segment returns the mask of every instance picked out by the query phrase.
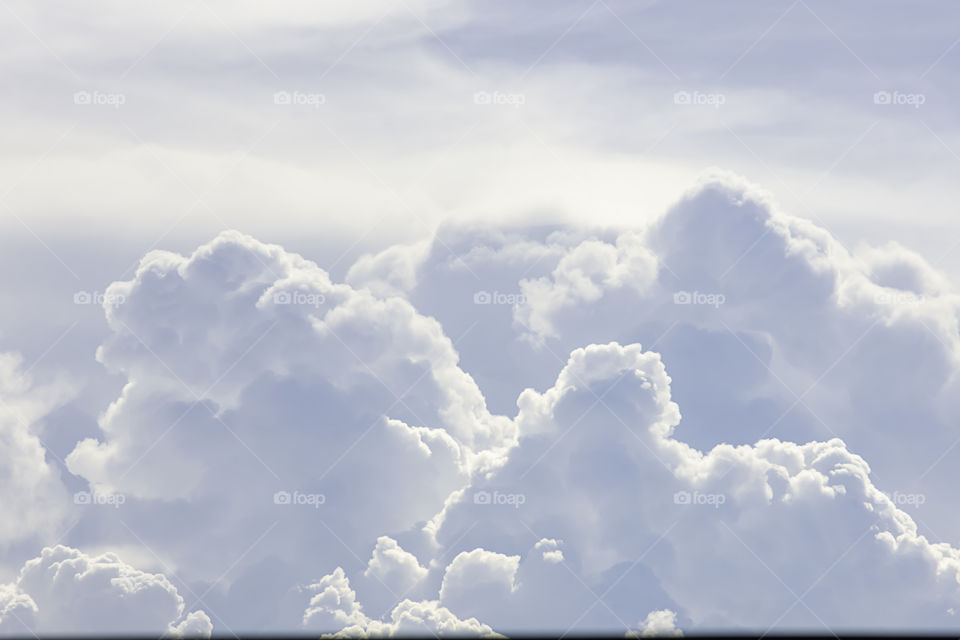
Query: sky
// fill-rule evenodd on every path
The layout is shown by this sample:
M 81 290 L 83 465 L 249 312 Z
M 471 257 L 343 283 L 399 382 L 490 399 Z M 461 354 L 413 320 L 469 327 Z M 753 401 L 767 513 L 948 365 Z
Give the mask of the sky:
M 960 35 L 954 3 L 557 0 L 553 2 L 447 0 L 86 2 L 0 0 L 0 270 L 0 635 L 123 634 L 205 637 L 274 632 L 360 636 L 598 632 L 626 637 L 728 631 L 955 630 L 960 609 L 960 522 L 954 489 L 960 479 L 960 217 L 955 216 L 960 130 L 954 114 Z

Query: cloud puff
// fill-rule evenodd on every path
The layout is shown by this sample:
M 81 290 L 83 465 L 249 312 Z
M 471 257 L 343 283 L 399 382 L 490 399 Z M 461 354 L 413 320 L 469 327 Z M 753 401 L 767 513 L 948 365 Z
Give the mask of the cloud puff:
M 508 605 L 511 594 L 517 590 L 516 578 L 520 560 L 520 556 L 508 556 L 478 548 L 468 552 L 460 552 L 446 568 L 439 594 L 441 602 L 462 615 L 481 616 L 487 608 Z
M 6 635 L 23 634 L 35 628 L 37 623 L 38 607 L 31 597 L 18 590 L 16 585 L 2 584 L 0 588 L 0 634 Z
M 342 568 L 338 567 L 335 571 L 310 586 L 310 590 L 315 592 L 303 617 L 304 627 L 330 630 L 345 627 L 365 624 L 368 620 L 356 598 L 356 594 L 350 587 L 349 582 Z
M 360 257 L 350 268 L 345 279 L 346 283 L 357 289 L 366 288 L 379 297 L 405 296 L 417 283 L 418 273 L 428 256 L 430 246 L 425 241 L 411 245 L 393 245 L 377 254 L 367 254 Z
M 553 563 L 558 563 L 563 561 L 564 557 L 561 549 L 558 548 L 560 545 L 558 541 L 551 539 L 544 538 L 535 544 L 534 549 L 542 551 L 542 556 L 544 560 Z
M 153 252 L 143 259 L 134 281 L 113 284 L 109 291 L 124 296 L 125 304 L 107 309 L 107 319 L 115 333 L 98 351 L 98 357 L 109 368 L 126 373 L 131 380 L 123 396 L 111 409 L 101 426 L 108 432 L 131 399 L 144 394 L 169 396 L 169 401 L 212 402 L 219 412 L 237 408 L 242 393 L 264 376 L 286 379 L 296 377 L 335 381 L 335 391 L 348 393 L 366 385 L 379 387 L 392 402 L 387 405 L 412 423 L 420 414 L 470 449 L 463 452 L 464 464 L 474 461 L 468 454 L 510 443 L 511 421 L 487 413 L 478 387 L 457 366 L 457 355 L 437 321 L 421 315 L 408 303 L 397 298 L 379 299 L 367 292 L 332 283 L 324 271 L 300 257 L 229 231 L 187 258 L 164 252 Z M 95 441 L 85 441 L 72 456 L 71 463 L 79 471 L 88 460 L 103 468 L 123 452 L 98 449 Z M 166 498 L 189 491 L 191 487 L 165 486 Z M 413 373 L 421 384 L 407 390 L 402 385 Z M 140 489 L 145 495 L 158 487 Z
M 838 439 L 801 445 L 770 439 L 748 446 L 719 445 L 706 454 L 673 437 L 681 428 L 679 408 L 670 398 L 670 380 L 658 354 L 643 351 L 639 345 L 607 344 L 575 350 L 553 386 L 542 393 L 527 391 L 520 397 L 520 443 L 504 467 L 478 483 L 447 508 L 437 530 L 438 540 L 466 548 L 485 536 L 488 549 L 515 549 L 536 534 L 554 535 L 565 540 L 564 564 L 577 574 L 591 592 L 577 602 L 555 601 L 559 629 L 567 626 L 563 616 L 572 605 L 585 615 L 596 608 L 599 593 L 614 601 L 617 586 L 632 574 L 648 581 L 647 589 L 663 589 L 677 611 L 698 628 L 765 628 L 775 625 L 842 628 L 906 627 L 945 628 L 952 623 L 951 611 L 960 598 L 958 551 L 948 545 L 928 543 L 911 518 L 873 485 L 867 464 Z M 610 605 L 602 628 L 612 629 L 650 610 L 649 602 L 635 600 L 622 606 Z M 471 490 L 524 496 L 524 501 L 472 501 Z M 488 612 L 483 619 L 500 631 L 508 621 Z M 869 592 L 854 588 L 867 575 L 872 586 Z M 924 596 L 903 600 L 903 589 Z
M 491 637 L 496 636 L 490 627 L 479 622 L 473 618 L 461 620 L 435 600 L 417 602 L 406 599 L 397 604 L 390 614 L 389 621 L 370 619 L 364 613 L 342 569 L 338 567 L 335 571 L 308 588 L 315 592 L 304 615 L 303 624 L 306 629 L 330 632 L 339 637 L 391 636 L 430 633 L 436 635 L 478 636 Z
M 569 308 L 596 302 L 608 292 L 626 289 L 635 293 L 644 292 L 655 282 L 659 268 L 656 258 L 644 244 L 642 235 L 628 232 L 618 236 L 614 244 L 591 239 L 582 242 L 565 254 L 549 276 L 531 280 L 523 280 L 519 283 L 523 296 L 523 302 L 516 311 L 516 320 L 519 325 L 539 338 L 560 336 L 551 319 Z
M 42 549 L 42 555 L 24 564 L 15 583 L 0 587 L 0 632 L 21 635 L 27 632 L 50 634 L 67 633 L 158 633 L 174 636 L 211 636 L 212 626 L 209 617 L 202 611 L 196 611 L 184 616 L 184 600 L 165 576 L 143 572 L 125 563 L 112 553 L 90 556 L 72 548 L 58 545 Z
M 643 343 L 663 356 L 675 380 L 673 395 L 684 407 L 684 441 L 705 451 L 720 443 L 749 444 L 767 436 L 795 442 L 840 438 L 869 461 L 876 478 L 892 493 L 926 495 L 923 521 L 929 535 L 951 540 L 960 525 L 949 488 L 957 479 L 950 460 L 959 453 L 955 426 L 960 417 L 960 298 L 939 273 L 919 256 L 895 244 L 850 249 L 823 227 L 784 212 L 766 192 L 729 173 L 710 171 L 661 218 L 638 229 L 569 233 L 533 228 L 501 235 L 471 230 L 440 233 L 427 258 L 417 258 L 417 284 L 406 287 L 406 297 L 440 321 L 452 336 L 467 335 L 457 343 L 463 366 L 482 386 L 491 405 L 506 413 L 525 387 L 546 388 L 568 352 L 590 343 Z M 503 304 L 475 305 L 471 295 L 478 291 L 506 293 Z M 491 357 L 488 344 L 510 345 L 504 352 Z
M 676 628 L 676 613 L 669 610 L 658 610 L 650 612 L 644 620 L 639 623 L 640 629 L 637 631 L 628 632 L 626 637 L 677 637 L 682 636 L 682 632 Z
M 923 526 L 951 532 L 958 519 L 948 500 L 954 466 L 936 462 L 950 453 L 957 413 L 957 297 L 930 266 L 897 245 L 850 252 L 822 228 L 780 212 L 763 193 L 733 177 L 714 175 L 692 190 L 654 226 L 617 233 L 532 229 L 507 233 L 441 231 L 433 244 L 394 248 L 359 260 L 342 285 L 309 260 L 235 232 L 226 232 L 188 256 L 154 251 L 144 257 L 133 279 L 109 287 L 124 303 L 106 309 L 111 332 L 96 357 L 128 382 L 100 420 L 101 436 L 78 443 L 66 464 L 94 490 L 126 495 L 124 508 L 85 513 L 109 544 L 134 544 L 123 531 L 136 535 L 190 580 L 210 586 L 217 615 L 245 630 L 292 627 L 360 634 L 425 629 L 482 633 L 561 629 L 618 631 L 674 627 L 686 628 L 947 627 L 958 602 L 958 550 L 920 534 Z M 44 604 L 7 593 L 3 605 L 29 619 Z M 216 548 L 177 536 L 173 524 L 187 520 Z M 310 604 L 294 604 L 301 584 L 313 584 Z M 185 630 L 203 622 L 163 614 Z
M 519 393 L 518 442 L 503 466 L 473 478 L 424 529 L 442 550 L 519 560 L 509 576 L 520 585 L 471 607 L 450 597 L 445 575 L 440 600 L 457 615 L 472 614 L 499 630 L 556 627 L 623 629 L 652 610 L 674 612 L 695 627 L 948 626 L 958 593 L 953 547 L 930 543 L 904 510 L 903 491 L 953 439 L 951 391 L 956 383 L 957 300 L 940 276 L 919 258 L 893 245 L 851 253 L 822 228 L 779 212 L 768 196 L 734 176 L 714 173 L 690 191 L 666 216 L 648 229 L 561 243 L 526 238 L 443 244 L 448 252 L 416 253 L 417 283 L 404 282 L 403 296 L 427 307 L 439 271 L 451 273 L 439 288 L 451 292 L 478 277 L 474 286 L 510 290 L 509 273 L 541 272 L 515 283 L 523 294 L 511 309 L 515 329 L 535 339 L 522 352 L 513 380 L 522 380 L 530 366 L 537 381 L 558 349 L 572 354 L 553 383 Z M 540 572 L 549 563 L 573 580 L 564 596 L 538 602 L 532 595 L 533 541 L 563 540 L 563 552 L 549 557 L 535 545 Z M 938 526 L 952 519 L 941 475 L 923 486 L 940 504 L 926 511 Z M 867 573 L 877 588 L 872 597 L 891 602 L 880 614 L 850 586 Z M 536 245 L 543 264 L 521 259 L 507 270 L 509 246 Z M 763 606 L 746 609 L 732 598 L 738 583 L 753 585 Z M 894 604 L 902 575 L 909 575 L 922 599 Z M 456 304 L 431 308 L 446 326 L 462 321 Z M 583 343 L 646 336 L 658 352 L 631 345 Z M 479 328 L 487 341 L 508 336 L 500 319 Z M 467 365 L 479 380 L 497 364 L 464 356 Z M 682 394 L 678 407 L 666 369 L 676 367 Z M 886 495 L 878 489 L 865 458 L 877 462 Z M 908 418 L 923 430 L 922 438 L 897 427 Z M 522 604 L 526 620 L 511 617 L 507 603 Z M 846 394 L 824 381 L 828 378 L 847 380 Z M 903 376 L 924 368 L 923 381 Z M 890 389 L 876 405 L 877 388 Z M 844 593 L 841 603 L 825 593 Z
M 45 446 L 39 435 L 43 417 L 70 398 L 71 388 L 60 381 L 45 385 L 35 386 L 27 375 L 22 372 L 22 357 L 12 353 L 0 353 L 0 548 L 8 548 L 10 544 L 27 540 L 39 535 L 56 535 L 68 512 L 67 494 L 54 461 L 48 460 Z
M 81 441 L 67 459 L 69 469 L 89 482 L 94 491 L 124 493 L 124 522 L 188 580 L 216 580 L 241 556 L 236 576 L 270 557 L 302 581 L 333 569 L 354 544 L 369 545 L 385 534 L 408 529 L 435 516 L 451 492 L 464 487 L 470 475 L 496 464 L 515 440 L 515 426 L 509 418 L 491 414 L 475 381 L 459 368 L 457 352 L 437 321 L 421 314 L 405 299 L 376 297 L 370 291 L 332 282 L 324 271 L 306 259 L 229 231 L 187 257 L 154 251 L 143 258 L 133 280 L 113 284 L 107 292 L 123 296 L 124 304 L 106 309 L 112 333 L 96 354 L 107 368 L 127 376 L 127 386 L 100 419 L 101 438 Z M 222 542 L 211 550 L 172 534 L 169 522 L 182 519 Z M 241 618 L 252 609 L 236 593 L 232 606 Z M 282 623 L 264 611 L 261 622 Z M 101 523 L 120 516 L 103 512 Z M 275 604 L 265 597 L 260 604 L 270 610 Z
M 427 576 L 429 570 L 419 565 L 416 556 L 402 549 L 395 540 L 387 536 L 382 536 L 377 539 L 377 543 L 364 575 L 374 577 L 393 590 L 399 592 L 406 592 Z

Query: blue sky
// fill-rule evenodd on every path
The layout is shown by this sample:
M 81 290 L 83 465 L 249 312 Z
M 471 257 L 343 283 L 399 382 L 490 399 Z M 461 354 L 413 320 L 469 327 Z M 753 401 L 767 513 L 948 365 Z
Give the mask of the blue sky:
M 955 507 L 960 378 L 960 224 L 954 213 L 960 139 L 954 108 L 960 37 L 952 2 L 704 2 L 368 0 L 351 3 L 182 1 L 130 4 L 100 0 L 80 6 L 7 0 L 0 9 L 0 85 L 0 269 L 0 513 L 0 634 L 145 631 L 187 636 L 272 631 L 377 635 L 557 631 L 665 634 L 714 630 L 954 628 L 960 596 L 960 524 Z

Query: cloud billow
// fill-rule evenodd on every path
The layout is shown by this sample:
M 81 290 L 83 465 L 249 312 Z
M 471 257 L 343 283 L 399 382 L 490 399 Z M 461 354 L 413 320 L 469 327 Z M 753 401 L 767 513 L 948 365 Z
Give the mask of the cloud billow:
M 767 195 L 733 175 L 712 172 L 653 224 L 629 230 L 441 228 L 433 242 L 394 246 L 358 260 L 341 284 L 310 260 L 236 232 L 225 232 L 187 256 L 156 250 L 143 257 L 134 276 L 105 290 L 124 303 L 104 306 L 111 333 L 96 353 L 100 364 L 126 379 L 120 394 L 100 417 L 98 437 L 80 440 L 65 460 L 66 469 L 87 483 L 90 500 L 70 503 L 54 474 L 30 490 L 53 501 L 43 508 L 4 507 L 32 514 L 36 539 L 48 539 L 51 524 L 79 515 L 84 545 L 148 549 L 165 564 L 149 581 L 166 594 L 155 619 L 172 626 L 199 624 L 199 610 L 213 629 L 340 631 L 353 635 L 432 631 L 483 634 L 567 628 L 637 634 L 709 629 L 949 627 L 957 604 L 960 552 L 931 533 L 949 536 L 960 527 L 949 499 L 954 472 L 946 457 L 956 435 L 957 297 L 935 269 L 896 244 L 850 252 L 825 229 L 781 212 Z M 3 610 L 36 626 L 59 615 L 27 573 L 3 589 Z M 22 425 L 4 427 L 22 443 L 19 459 L 41 446 Z M 18 382 L 17 395 L 49 401 Z M 178 535 L 179 522 L 189 522 L 193 536 Z M 126 568 L 114 556 L 97 562 Z

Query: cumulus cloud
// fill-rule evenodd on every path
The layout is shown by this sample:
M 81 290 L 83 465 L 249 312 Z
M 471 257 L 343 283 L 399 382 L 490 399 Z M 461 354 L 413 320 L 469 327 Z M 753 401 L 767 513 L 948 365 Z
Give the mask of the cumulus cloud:
M 960 569 L 960 517 L 953 489 L 960 481 L 960 295 L 939 268 L 953 259 L 949 148 L 956 136 L 949 78 L 954 22 L 881 2 L 812 16 L 812 7 L 706 3 L 692 20 L 680 3 L 559 0 L 548 15 L 527 3 L 365 0 L 340 3 L 234 0 L 152 2 L 4 0 L 5 85 L 3 175 L 5 286 L 0 301 L 0 634 L 140 634 L 175 637 L 302 631 L 347 636 L 575 632 L 642 636 L 723 630 L 955 629 Z M 778 168 L 803 210 L 792 211 L 740 177 L 712 170 L 666 210 L 678 187 L 711 155 L 749 170 Z M 904 244 L 848 245 L 848 239 L 898 237 L 930 242 L 937 264 Z M 712 87 L 672 85 L 707 76 L 694 60 L 731 65 Z M 813 57 L 801 50 L 812 33 L 850 43 Z M 111 280 L 106 308 L 71 303 L 74 289 L 102 292 Z M 925 94 L 906 93 L 922 68 Z M 912 43 L 888 56 L 891 39 Z
M 312 597 L 303 618 L 303 623 L 307 628 L 336 629 L 343 627 L 365 624 L 368 619 L 362 612 L 362 608 L 357 601 L 356 594 L 350 587 L 349 582 L 342 568 L 338 567 L 333 573 L 325 576 L 315 584 L 310 585 L 309 589 L 316 593 Z
M 557 329 L 551 319 L 569 308 L 596 302 L 607 292 L 627 289 L 635 293 L 644 292 L 655 281 L 658 271 L 656 258 L 643 243 L 642 236 L 632 233 L 623 233 L 611 244 L 596 240 L 587 240 L 579 244 L 561 258 L 550 276 L 520 282 L 523 300 L 516 313 L 516 322 L 536 337 L 558 337 Z
M 462 552 L 456 556 L 446 569 L 439 594 L 441 602 L 464 615 L 481 615 L 491 607 L 498 607 L 508 605 L 511 594 L 517 590 L 516 577 L 520 560 L 520 556 L 508 556 L 478 548 L 468 552 Z
M 516 284 L 527 295 L 503 313 L 512 314 L 516 331 L 532 341 L 533 349 L 512 341 L 511 365 L 530 381 L 511 386 L 513 398 L 528 384 L 549 385 L 542 373 L 581 345 L 611 341 L 645 343 L 664 356 L 676 381 L 673 392 L 684 408 L 685 441 L 704 450 L 721 443 L 747 444 L 768 436 L 793 441 L 839 438 L 870 461 L 874 474 L 893 492 L 926 495 L 924 522 L 942 537 L 960 529 L 948 488 L 956 479 L 948 458 L 956 452 L 960 366 L 960 298 L 937 271 L 916 254 L 894 244 L 850 250 L 823 228 L 784 212 L 769 195 L 735 175 L 711 171 L 660 219 L 642 229 L 582 240 L 560 250 L 560 258 L 542 260 Z M 463 355 L 476 379 L 506 386 L 496 361 Z M 498 329 L 479 328 L 476 342 L 506 339 Z M 470 266 L 483 279 L 488 275 L 479 265 Z M 456 315 L 436 312 L 444 323 Z
M 363 255 L 351 266 L 345 278 L 346 282 L 355 288 L 367 288 L 380 297 L 405 296 L 417 283 L 419 269 L 428 257 L 429 244 L 424 241 L 411 245 L 393 245 L 379 253 Z
M 558 548 L 560 544 L 556 540 L 544 538 L 537 543 L 534 548 L 542 551 L 542 558 L 546 561 L 553 563 L 557 563 L 562 562 L 564 558 L 562 550 Z
M 682 427 L 678 406 L 670 399 L 670 380 L 660 356 L 633 345 L 607 344 L 575 350 L 552 388 L 542 393 L 526 391 L 520 399 L 520 443 L 505 466 L 474 487 L 478 490 L 521 493 L 526 499 L 518 506 L 462 500 L 448 507 L 437 535 L 441 541 L 462 539 L 461 547 L 475 543 L 469 524 L 479 519 L 483 530 L 502 532 L 490 549 L 513 549 L 537 532 L 563 538 L 566 561 L 594 593 L 612 591 L 637 568 L 647 568 L 648 588 L 662 588 L 676 610 L 700 628 L 766 628 L 774 625 L 841 628 L 916 626 L 943 629 L 952 623 L 951 611 L 960 596 L 957 550 L 945 544 L 933 544 L 917 532 L 916 523 L 871 483 L 868 464 L 837 439 L 800 445 L 767 438 L 751 446 L 719 445 L 705 454 L 679 440 Z M 635 601 L 622 607 L 610 605 L 604 627 L 613 628 L 650 610 L 649 603 Z M 576 605 L 585 615 L 597 605 L 589 594 L 577 603 L 556 602 L 557 615 Z M 868 593 L 853 587 L 868 576 L 873 587 Z M 904 602 L 902 589 L 925 596 Z M 500 630 L 499 621 L 489 616 L 485 620 Z
M 397 604 L 390 614 L 388 621 L 372 619 L 365 615 L 342 569 L 338 567 L 335 571 L 308 588 L 315 592 L 304 615 L 303 624 L 306 629 L 325 631 L 336 637 L 375 637 L 420 634 L 495 637 L 492 629 L 473 618 L 461 620 L 435 600 L 417 602 L 406 599 Z
M 958 605 L 960 552 L 947 541 L 960 524 L 949 496 L 956 474 L 949 458 L 956 436 L 960 299 L 936 270 L 898 244 L 850 251 L 822 227 L 783 213 L 767 195 L 733 175 L 710 174 L 652 226 L 618 232 L 543 228 L 509 231 L 441 229 L 433 242 L 393 248 L 359 259 L 340 284 L 312 261 L 236 232 L 225 232 L 187 256 L 156 250 L 143 258 L 133 278 L 108 288 L 125 302 L 105 309 L 110 332 L 96 356 L 127 383 L 99 420 L 100 435 L 78 442 L 65 464 L 93 492 L 126 496 L 122 508 L 84 511 L 84 534 L 107 546 L 147 544 L 189 581 L 203 584 L 209 611 L 244 630 L 304 628 L 353 635 L 421 632 L 486 634 L 569 629 L 637 634 L 732 628 L 947 628 Z M 188 635 L 210 624 L 205 613 L 178 610 L 176 590 L 165 577 L 136 574 L 138 589 L 152 598 L 167 632 Z M 63 618 L 43 588 L 17 586 L 0 591 L 6 624 Z M 17 460 L 44 454 L 25 422 L 8 430 L 22 445 Z M 28 397 L 28 387 L 8 365 L 7 397 Z M 172 523 L 185 521 L 216 547 L 178 536 Z M 91 565 L 119 565 L 109 554 Z M 63 492 L 54 474 L 48 490 Z M 26 489 L 43 495 L 43 482 Z
M 627 633 L 627 637 L 677 637 L 682 636 L 682 632 L 676 628 L 676 613 L 669 610 L 658 610 L 650 612 L 645 619 L 640 622 L 638 631 L 632 631 Z
M 658 626 L 669 611 L 701 629 L 714 627 L 948 625 L 957 593 L 952 546 L 929 542 L 906 510 L 903 492 L 953 440 L 957 299 L 943 279 L 919 257 L 893 245 L 850 252 L 824 229 L 781 212 L 768 195 L 730 174 L 710 174 L 649 229 L 558 243 L 535 238 L 469 242 L 418 260 L 418 284 L 403 288 L 407 299 L 430 301 L 424 288 L 438 285 L 435 273 L 463 261 L 476 278 L 510 290 L 503 267 L 509 244 L 538 246 L 542 263 L 525 262 L 516 286 L 524 294 L 512 308 L 513 330 L 532 339 L 527 348 L 515 346 L 540 374 L 559 351 L 572 353 L 556 380 L 542 393 L 529 389 L 519 394 L 518 442 L 504 466 L 474 478 L 426 528 L 440 548 L 492 557 L 524 557 L 512 574 L 521 586 L 474 602 L 498 602 L 497 606 L 463 609 L 463 603 L 441 597 L 458 616 L 470 612 L 499 630 L 537 628 L 537 606 L 550 611 L 538 624 L 626 629 L 631 619 Z M 534 567 L 528 550 L 535 535 L 538 560 L 561 567 L 580 587 L 549 603 L 535 602 L 522 575 Z M 891 600 L 891 609 L 871 616 L 870 601 L 849 596 L 842 606 L 822 594 L 849 586 L 866 572 L 880 585 L 874 597 Z M 945 494 L 945 475 L 928 478 L 924 486 L 925 521 L 955 525 Z M 767 606 L 748 611 L 727 597 L 735 583 L 753 584 Z M 910 574 L 925 601 L 893 606 L 899 574 Z M 645 336 L 656 348 L 646 352 L 637 344 L 583 344 Z M 446 326 L 459 321 L 455 304 L 433 309 Z M 481 328 L 487 340 L 506 336 L 502 319 Z M 440 283 L 448 291 L 470 280 L 464 269 Z M 509 617 L 506 598 L 525 607 L 526 621 Z M 492 364 L 463 356 L 481 380 Z M 677 406 L 667 371 L 675 367 L 682 392 Z M 881 412 L 873 399 L 877 388 L 889 389 Z M 922 436 L 897 428 L 907 418 L 922 431 Z M 903 377 L 906 371 L 925 367 L 924 381 Z M 547 549 L 544 540 L 563 540 L 564 549 Z M 847 394 L 824 378 L 847 380 Z
M 515 426 L 508 417 L 491 414 L 475 381 L 458 366 L 458 354 L 438 322 L 419 313 L 408 301 L 332 282 L 326 272 L 302 257 L 229 231 L 187 257 L 160 251 L 145 255 L 133 280 L 112 284 L 107 293 L 123 296 L 124 304 L 106 309 L 112 333 L 96 354 L 106 367 L 127 377 L 126 387 L 100 419 L 101 437 L 82 440 L 67 458 L 69 470 L 86 480 L 94 491 L 124 494 L 123 522 L 189 580 L 215 581 L 241 556 L 240 579 L 260 561 L 280 562 L 299 581 L 330 570 L 353 545 L 370 545 L 386 533 L 405 530 L 436 515 L 451 492 L 465 486 L 470 475 L 497 463 L 515 440 Z M 167 533 L 170 521 L 183 518 L 222 543 L 209 550 Z M 371 568 L 371 575 L 390 570 L 398 580 L 416 578 L 406 565 L 391 570 L 384 562 L 399 560 L 385 547 Z M 280 624 L 283 615 L 268 598 L 261 619 Z M 226 596 L 240 617 L 251 610 L 238 593 Z M 121 515 L 102 514 L 106 522 Z
M 184 615 L 184 601 L 176 589 L 164 575 L 144 572 L 125 563 L 112 553 L 92 557 L 74 548 L 59 545 L 44 548 L 40 556 L 24 564 L 15 583 L 0 586 L 0 633 L 21 635 L 27 632 L 48 634 L 79 633 L 148 633 L 172 636 L 209 637 L 212 631 L 212 624 L 206 613 L 200 610 Z
M 37 621 L 38 607 L 31 597 L 18 590 L 16 585 L 2 584 L 0 588 L 0 634 L 6 635 L 25 634 L 36 627 Z
M 373 576 L 390 588 L 398 592 L 406 592 L 415 585 L 426 577 L 428 570 L 420 565 L 416 557 L 400 547 L 396 541 L 386 535 L 377 539 L 377 543 L 364 575 Z
M 72 394 L 71 387 L 60 381 L 44 385 L 34 385 L 29 375 L 23 372 L 23 358 L 17 353 L 0 353 L 0 548 L 5 549 L 14 543 L 28 540 L 39 535 L 55 535 L 57 528 L 63 525 L 68 511 L 67 493 L 62 483 L 56 461 L 48 457 L 48 452 L 40 435 L 43 417 L 69 399 Z

